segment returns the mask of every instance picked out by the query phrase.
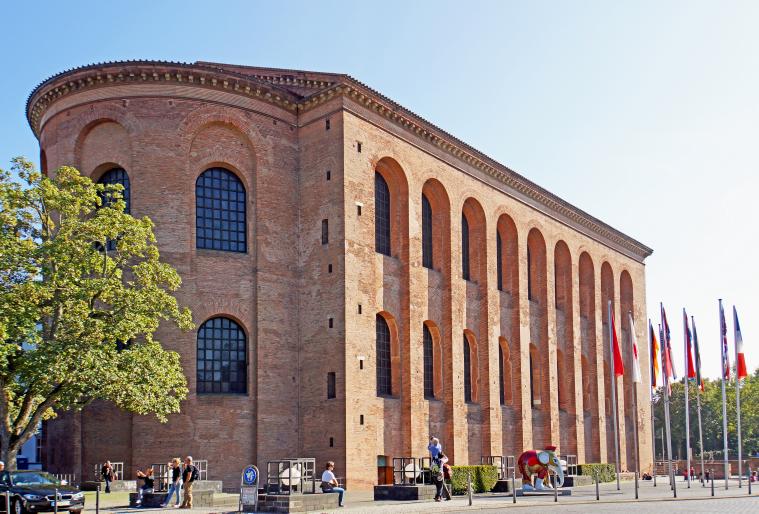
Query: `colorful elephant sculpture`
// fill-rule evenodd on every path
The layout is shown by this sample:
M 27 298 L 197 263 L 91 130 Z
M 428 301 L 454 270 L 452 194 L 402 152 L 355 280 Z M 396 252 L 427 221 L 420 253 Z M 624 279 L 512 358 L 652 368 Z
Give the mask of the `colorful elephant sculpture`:
M 523 491 L 528 491 L 553 489 L 551 486 L 548 478 L 549 474 L 549 470 L 557 476 L 557 487 L 563 487 L 564 477 L 563 471 L 559 457 L 556 453 L 556 446 L 548 446 L 543 450 L 531 450 L 523 452 L 517 459 L 517 465 L 523 477 Z M 537 480 L 533 483 L 533 475 L 537 475 Z

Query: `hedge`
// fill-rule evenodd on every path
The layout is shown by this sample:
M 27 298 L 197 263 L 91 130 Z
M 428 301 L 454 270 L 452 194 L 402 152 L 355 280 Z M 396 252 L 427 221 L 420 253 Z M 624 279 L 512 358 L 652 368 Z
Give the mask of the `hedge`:
M 616 480 L 616 469 L 614 464 L 604 463 L 588 463 L 579 465 L 579 474 L 593 477 L 597 473 L 599 476 L 599 482 L 611 482 Z
M 497 467 L 489 465 L 474 465 L 472 466 L 451 466 L 452 470 L 451 488 L 453 494 L 465 494 L 467 490 L 467 473 L 471 472 L 473 491 L 477 493 L 486 492 L 490 492 L 496 484 L 498 477 L 498 471 Z

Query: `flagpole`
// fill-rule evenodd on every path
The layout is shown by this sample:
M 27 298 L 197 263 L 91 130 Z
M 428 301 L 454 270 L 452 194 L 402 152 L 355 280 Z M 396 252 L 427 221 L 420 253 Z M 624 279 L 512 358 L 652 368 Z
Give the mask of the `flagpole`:
M 612 319 L 612 303 L 610 299 L 608 302 L 609 340 L 611 367 L 611 390 L 613 405 L 613 422 L 614 434 L 615 456 L 615 462 L 617 490 L 620 490 L 620 480 L 619 476 L 620 472 L 620 461 L 618 437 L 617 401 L 616 388 L 616 377 L 614 359 L 613 334 L 614 329 Z
M 671 430 L 669 404 L 669 382 L 668 371 L 665 364 L 662 375 L 663 377 L 663 387 L 665 398 L 664 402 L 665 422 L 665 427 L 667 435 L 667 451 L 670 485 L 676 498 L 676 481 L 674 477 L 672 466 Z M 668 343 L 663 333 L 662 326 L 659 326 L 662 351 L 662 363 L 666 363 L 665 359 L 668 351 Z M 664 315 L 663 304 L 660 303 L 660 312 L 662 324 L 664 324 Z
M 633 390 L 633 400 L 634 422 L 634 429 L 633 433 L 634 437 L 635 465 L 635 470 L 637 474 L 640 474 L 638 424 L 637 395 L 638 386 L 636 381 L 634 379 L 632 384 Z M 637 349 L 634 345 L 634 326 L 631 312 L 628 312 L 629 320 L 629 328 L 630 338 L 631 354 L 638 364 L 633 363 L 633 374 L 637 376 L 635 379 L 640 380 L 639 365 Z
M 700 393 L 702 385 L 702 382 L 700 370 L 700 349 L 698 343 L 696 327 L 694 318 L 691 315 L 691 322 L 693 330 L 693 343 L 696 363 L 697 395 L 697 409 L 698 417 L 699 439 L 700 458 L 701 468 L 701 480 L 702 486 L 706 487 L 705 480 L 705 471 L 703 449 L 702 420 L 701 415 L 701 410 Z
M 652 452 L 653 458 L 652 471 L 654 487 L 656 487 L 656 446 L 655 423 L 653 377 L 655 376 L 654 361 L 656 357 L 653 353 L 653 348 L 651 338 L 652 325 L 649 318 L 648 337 L 648 342 L 650 365 L 650 371 L 651 375 L 649 392 L 650 390 L 651 423 L 652 431 L 651 429 L 652 437 Z
M 737 332 L 734 331 L 734 337 L 736 365 L 736 403 L 737 423 L 738 445 L 738 466 L 739 488 L 742 488 L 742 442 L 741 419 L 740 393 L 741 385 L 741 377 L 739 369 L 739 353 Z M 736 330 L 738 325 L 737 320 L 737 313 L 734 306 L 733 310 L 734 318 L 734 330 Z
M 684 359 L 685 363 L 684 368 L 684 375 L 685 407 L 685 421 L 686 443 L 686 463 L 687 487 L 690 488 L 691 484 L 690 470 L 691 466 L 690 457 L 690 435 L 689 412 L 689 374 L 690 370 L 689 363 L 689 357 L 690 349 L 688 337 L 687 316 L 685 309 L 683 309 L 684 335 L 684 345 L 686 346 L 684 354 Z
M 721 357 L 722 376 L 721 385 L 722 401 L 723 423 L 723 440 L 725 487 L 726 491 L 728 488 L 729 473 L 728 454 L 728 443 L 727 420 L 726 394 L 725 377 L 725 346 L 724 342 L 727 335 L 723 331 L 723 327 L 726 331 L 726 323 L 724 320 L 724 312 L 722 306 L 722 300 L 719 298 L 720 320 L 720 329 L 721 335 L 720 339 Z

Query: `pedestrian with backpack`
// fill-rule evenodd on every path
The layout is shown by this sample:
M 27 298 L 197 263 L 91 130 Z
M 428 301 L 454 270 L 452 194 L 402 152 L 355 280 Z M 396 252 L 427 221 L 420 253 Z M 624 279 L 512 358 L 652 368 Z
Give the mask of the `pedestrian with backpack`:
M 182 474 L 184 493 L 183 501 L 180 508 L 185 509 L 192 509 L 192 492 L 193 484 L 199 477 L 197 467 L 193 465 L 193 459 L 191 456 L 187 456 L 185 460 L 185 466 Z

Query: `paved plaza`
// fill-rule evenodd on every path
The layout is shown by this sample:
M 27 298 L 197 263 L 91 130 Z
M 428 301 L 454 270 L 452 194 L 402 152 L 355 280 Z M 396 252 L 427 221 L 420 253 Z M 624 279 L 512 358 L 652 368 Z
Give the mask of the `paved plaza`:
M 332 512 L 371 513 L 382 513 L 395 512 L 399 513 L 430 512 L 460 513 L 477 511 L 488 512 L 503 512 L 508 510 L 535 509 L 544 510 L 555 509 L 559 512 L 576 513 L 591 512 L 634 512 L 707 513 L 722 512 L 734 514 L 759 512 L 759 488 L 752 488 L 753 495 L 749 496 L 746 481 L 740 489 L 736 480 L 731 481 L 729 490 L 725 490 L 723 481 L 715 482 L 715 497 L 711 498 L 711 488 L 695 484 L 689 490 L 684 482 L 678 481 L 678 498 L 674 499 L 670 488 L 665 478 L 660 477 L 655 488 L 651 482 L 640 482 L 639 499 L 634 499 L 634 482 L 621 482 L 621 490 L 617 491 L 615 483 L 601 484 L 600 489 L 600 500 L 595 500 L 595 486 L 574 487 L 571 497 L 559 497 L 555 504 L 553 496 L 531 497 L 518 497 L 515 505 L 511 496 L 506 494 L 482 494 L 473 496 L 473 504 L 469 507 L 467 498 L 459 496 L 448 502 L 436 503 L 429 501 L 395 502 L 374 502 L 370 492 L 347 492 L 346 507 Z M 136 509 L 124 507 L 126 498 L 125 492 L 101 496 L 100 511 L 104 513 L 165 512 L 174 509 Z M 227 501 L 224 507 L 195 509 L 191 512 L 207 514 L 234 511 L 233 502 Z M 88 494 L 86 511 L 95 512 L 94 497 Z

